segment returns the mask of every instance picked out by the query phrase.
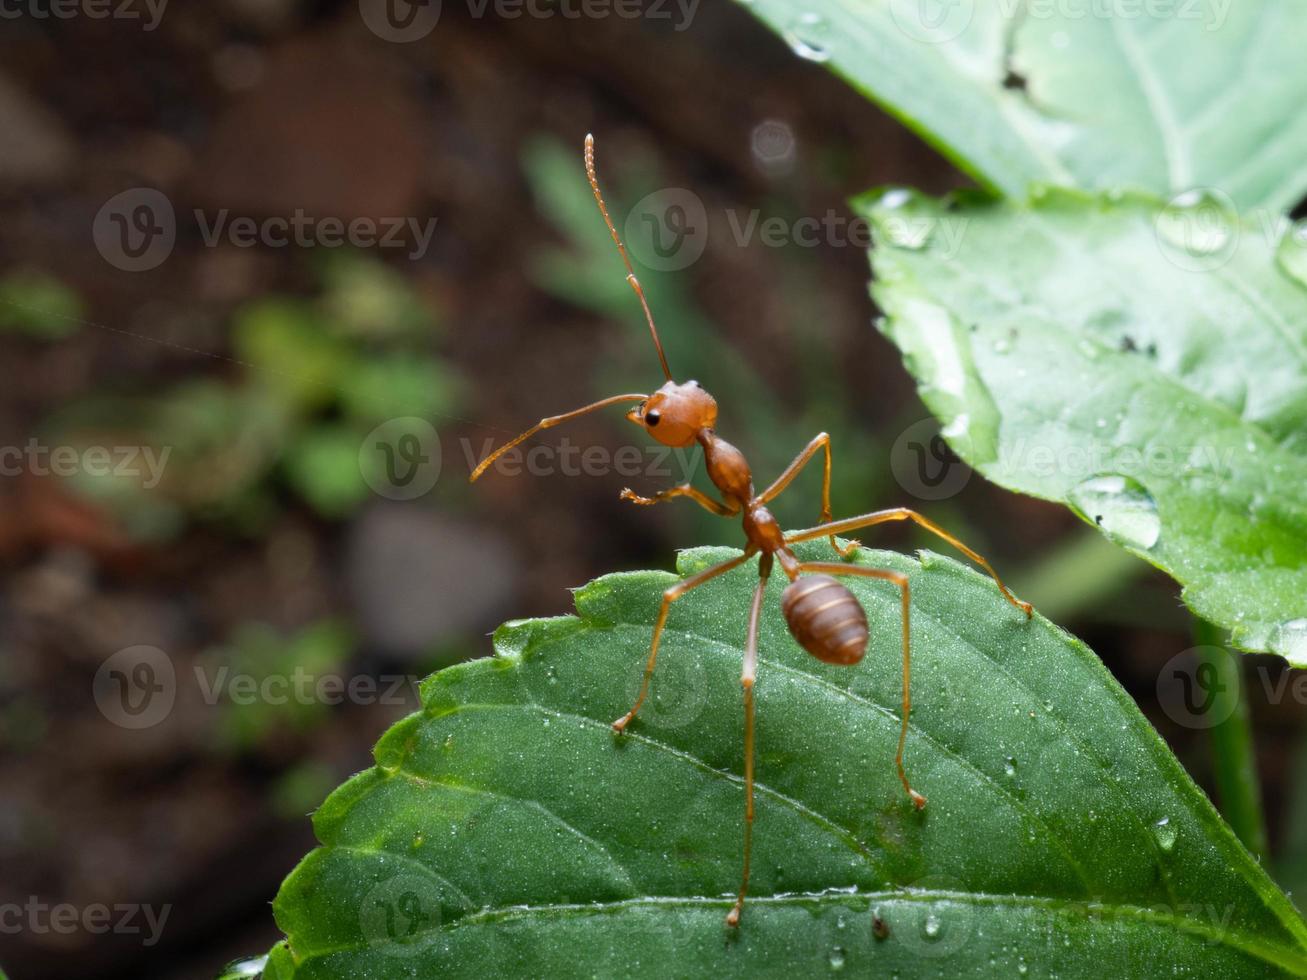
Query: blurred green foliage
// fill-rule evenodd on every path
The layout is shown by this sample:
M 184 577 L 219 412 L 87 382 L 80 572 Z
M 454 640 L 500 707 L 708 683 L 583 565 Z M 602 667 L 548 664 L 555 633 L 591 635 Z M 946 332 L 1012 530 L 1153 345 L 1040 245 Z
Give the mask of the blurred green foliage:
M 20 268 L 7 272 L 0 280 L 0 331 L 10 331 L 47 341 L 60 340 L 76 332 L 84 313 L 83 302 L 77 293 L 54 276 L 44 271 Z
M 337 682 L 342 686 L 354 643 L 353 631 L 339 619 L 323 619 L 288 635 L 264 623 L 249 622 L 240 626 L 227 643 L 206 652 L 202 658 L 206 696 L 215 700 L 219 709 L 215 740 L 221 750 L 236 753 L 257 749 L 273 735 L 310 732 L 327 718 Z
M 65 445 L 149 446 L 169 454 L 157 486 L 137 476 L 79 474 L 72 479 L 84 493 L 107 506 L 134 537 L 155 541 L 171 539 L 193 519 L 221 521 L 243 533 L 256 534 L 279 509 L 284 490 L 330 520 L 348 516 L 370 493 L 358 456 L 367 432 L 391 418 L 408 416 L 435 421 L 455 408 L 461 397 L 459 381 L 433 350 L 435 313 L 407 279 L 379 261 L 353 253 L 331 253 L 316 263 L 320 287 L 314 296 L 269 295 L 252 301 L 233 312 L 230 329 L 232 357 L 239 369 L 228 378 L 191 379 L 155 395 L 94 395 L 69 407 L 48 422 L 49 441 Z

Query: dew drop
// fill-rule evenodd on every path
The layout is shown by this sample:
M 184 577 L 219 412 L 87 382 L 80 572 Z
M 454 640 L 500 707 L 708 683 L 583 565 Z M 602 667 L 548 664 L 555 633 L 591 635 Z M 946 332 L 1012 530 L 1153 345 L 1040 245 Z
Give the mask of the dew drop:
M 1307 618 L 1300 618 L 1283 623 L 1276 627 L 1272 634 L 1270 646 L 1272 651 L 1284 657 L 1297 667 L 1307 665 Z
M 895 210 L 899 209 L 910 203 L 913 198 L 912 192 L 904 188 L 894 188 L 885 192 L 880 199 L 879 206 L 884 209 Z
M 1276 260 L 1280 270 L 1301 285 L 1307 287 L 1307 221 L 1299 221 L 1283 236 L 1277 249 Z
M 252 978 L 259 977 L 267 964 L 268 955 L 255 957 L 241 958 L 228 963 L 221 972 L 221 980 L 238 980 L 238 978 Z
M 1004 772 L 1009 777 L 1014 777 L 1017 771 L 1016 760 L 1014 757 L 1007 757 L 1004 764 Z
M 1098 525 L 1112 538 L 1123 544 L 1142 549 L 1151 549 L 1160 538 L 1160 521 L 1155 500 L 1144 487 L 1132 478 L 1117 474 L 1105 474 L 1092 477 L 1073 488 L 1070 494 L 1070 503 L 1084 516 Z
M 940 920 L 935 914 L 932 913 L 927 915 L 923 925 L 923 932 L 926 937 L 933 940 L 937 938 L 940 934 L 942 927 Z
M 1174 197 L 1156 218 L 1155 227 L 1160 239 L 1186 256 L 1193 258 L 1204 258 L 1221 255 L 1235 243 L 1237 227 L 1232 207 L 1227 198 L 1218 192 L 1201 189 L 1184 192 Z
M 836 947 L 831 950 L 829 957 L 829 963 L 832 971 L 839 971 L 843 969 L 846 963 L 846 954 L 844 949 L 840 947 Z
M 1153 824 L 1153 833 L 1158 845 L 1163 852 L 1168 854 L 1172 852 L 1176 844 L 1177 834 L 1175 827 L 1171 825 L 1168 817 L 1164 817 Z
M 998 354 L 1006 354 L 1010 352 L 1012 348 L 1011 340 L 1005 337 L 996 340 L 993 345 L 994 352 Z
M 791 23 L 784 35 L 792 50 L 801 57 L 817 63 L 824 63 L 830 59 L 829 39 L 830 33 L 829 25 L 825 17 L 814 12 L 808 12 L 801 15 Z

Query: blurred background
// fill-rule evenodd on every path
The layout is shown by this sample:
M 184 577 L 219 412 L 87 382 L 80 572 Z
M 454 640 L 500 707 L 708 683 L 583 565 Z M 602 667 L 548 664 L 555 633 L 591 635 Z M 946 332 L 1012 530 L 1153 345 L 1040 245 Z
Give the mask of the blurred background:
M 1166 707 L 1167 664 L 1196 644 L 1175 585 L 1082 525 L 1063 508 L 995 489 L 948 454 L 867 299 L 866 233 L 845 203 L 854 193 L 893 182 L 940 194 L 969 182 L 909 131 L 732 4 L 433 3 L 218 0 L 210 3 L 8 3 L 0 27 L 0 903 L 0 961 L 11 977 L 213 977 L 229 959 L 267 950 L 278 937 L 269 905 L 283 876 L 314 843 L 307 815 L 340 780 L 369 764 L 372 741 L 416 704 L 415 681 L 441 666 L 490 653 L 488 634 L 502 619 L 570 612 L 570 589 L 611 570 L 673 566 L 675 548 L 741 541 L 739 528 L 683 503 L 643 510 L 617 500 L 625 485 L 643 494 L 696 475 L 698 456 L 655 453 L 614 408 L 553 431 L 470 487 L 474 462 L 537 419 L 621 391 L 648 391 L 662 380 L 640 313 L 583 177 L 581 138 L 594 131 L 608 203 L 629 241 L 677 378 L 696 377 L 719 398 L 721 428 L 768 481 L 821 429 L 834 437 L 836 516 L 901 504 L 918 507 L 989 556 L 1018 592 L 1097 651 L 1204 787 L 1211 791 L 1206 734 Z M 1302 707 L 1270 693 L 1287 679 L 1278 660 L 1244 659 L 1279 880 L 1291 888 L 1302 864 L 1292 778 Z M 787 526 L 816 523 L 821 479 L 816 466 L 775 507 Z M 890 526 L 870 543 L 909 550 L 938 543 Z

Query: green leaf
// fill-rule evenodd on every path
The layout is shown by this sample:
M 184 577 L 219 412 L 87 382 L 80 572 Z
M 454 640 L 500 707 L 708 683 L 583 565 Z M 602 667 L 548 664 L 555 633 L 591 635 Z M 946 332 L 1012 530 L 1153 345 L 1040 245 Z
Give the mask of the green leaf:
M 77 292 L 54 276 L 40 270 L 19 268 L 5 273 L 0 279 L 0 331 L 16 331 L 42 340 L 57 341 L 72 335 L 80 329 L 85 312 L 83 303 Z
M 946 425 L 944 433 L 960 456 L 1004 487 L 1066 503 L 1129 550 L 1172 574 L 1184 587 L 1183 598 L 1202 618 L 1232 631 L 1234 643 L 1243 649 L 1274 651 L 1307 666 L 1307 297 L 1302 239 L 1281 226 L 1279 248 L 1261 225 L 1242 224 L 1209 203 L 1165 208 L 1146 198 L 1096 199 L 1078 192 L 1048 192 L 1027 205 L 978 201 L 935 202 L 897 190 L 861 201 L 874 226 L 874 296 L 887 315 L 883 330 L 899 347 L 927 405 Z
M 232 326 L 233 344 L 237 359 L 246 364 L 257 378 L 290 409 L 297 412 L 319 408 L 331 401 L 341 380 L 353 366 L 349 346 L 330 332 L 330 320 L 307 301 L 273 296 L 247 305 L 234 316 Z
M 446 415 L 456 407 L 460 391 L 459 379 L 451 369 L 440 363 L 405 351 L 396 351 L 357 358 L 353 366 L 340 379 L 340 396 L 344 410 L 351 416 L 370 425 L 398 416 L 424 417 Z
M 840 967 L 858 975 L 976 977 L 999 975 L 1264 977 L 1307 971 L 1307 927 L 1232 834 L 1091 651 L 1039 616 L 1030 621 L 1001 599 L 990 580 L 948 559 L 863 551 L 859 561 L 908 573 L 913 596 L 914 702 L 906 765 L 929 804 L 918 812 L 907 799 L 893 769 L 900 690 L 898 593 L 883 582 L 847 580 L 867 610 L 872 637 L 867 658 L 854 668 L 823 665 L 798 649 L 779 616 L 780 575 L 771 584 L 762 621 L 758 683 L 758 788 L 753 887 L 738 934 L 723 927 L 739 876 L 743 795 L 739 672 L 754 563 L 708 584 L 674 605 L 650 701 L 624 737 L 608 726 L 633 700 L 661 591 L 676 579 L 658 571 L 608 575 L 576 592 L 578 616 L 508 623 L 495 633 L 496 657 L 442 670 L 423 684 L 423 710 L 392 727 L 376 747 L 377 765 L 338 788 L 314 817 L 321 845 L 286 879 L 273 908 L 288 941 L 272 951 L 266 977 L 705 976 L 809 975 Z M 681 554 L 681 575 L 737 554 L 728 549 L 701 549 Z
M 1037 182 L 1092 188 L 1132 187 L 1162 194 L 1199 187 L 1220 188 L 1239 206 L 1286 209 L 1307 190 L 1307 114 L 1300 109 L 1307 98 L 1307 20 L 1294 0 L 1262 0 L 1258 2 L 1056 3 L 1045 0 L 950 0 L 811 0 L 799 6 L 788 0 L 741 0 L 800 54 L 826 63 L 855 87 L 890 110 L 970 173 L 1008 195 L 1019 196 Z
M 334 519 L 344 518 L 357 508 L 370 492 L 359 462 L 359 449 L 363 436 L 349 427 L 333 423 L 323 423 L 304 430 L 287 449 L 284 464 L 287 480 L 321 516 Z

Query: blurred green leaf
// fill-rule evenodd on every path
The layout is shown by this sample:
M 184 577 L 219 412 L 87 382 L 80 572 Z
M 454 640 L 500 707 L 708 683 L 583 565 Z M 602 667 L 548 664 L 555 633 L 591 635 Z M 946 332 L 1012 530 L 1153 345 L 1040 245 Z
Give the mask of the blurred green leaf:
M 900 118 L 966 170 L 1006 194 L 1019 197 L 1038 182 L 1093 188 L 1129 187 L 1165 194 L 1201 187 L 1218 187 L 1240 207 L 1289 208 L 1307 189 L 1307 115 L 1300 110 L 1307 97 L 1307 21 L 1298 2 L 1097 4 L 934 2 L 923 0 L 811 0 L 798 7 L 789 0 L 740 0 L 748 9 L 784 38 L 797 53 L 823 63 Z
M 1266 978 L 1307 972 L 1307 927 L 1234 836 L 1092 652 L 1040 616 L 1030 622 L 999 597 L 991 580 L 939 556 L 863 552 L 859 562 L 909 574 L 913 596 L 914 704 L 906 765 L 930 803 L 917 812 L 897 781 L 899 597 L 886 583 L 846 580 L 867 609 L 872 639 L 868 656 L 855 668 L 822 665 L 802 652 L 787 633 L 778 610 L 782 582 L 773 579 L 762 622 L 758 684 L 758 796 L 752 896 L 737 934 L 722 925 L 738 882 L 743 801 L 739 670 L 748 606 L 756 575 L 751 564 L 698 590 L 674 606 L 650 701 L 625 737 L 608 726 L 632 701 L 662 590 L 676 579 L 658 571 L 608 575 L 577 591 L 578 616 L 510 623 L 495 633 L 496 657 L 443 670 L 423 685 L 424 709 L 393 727 L 376 746 L 377 765 L 338 788 L 314 816 L 320 846 L 287 878 L 273 908 L 288 939 L 270 954 L 268 978 L 463 976 L 797 976 L 843 968 L 861 975 L 916 977 L 1064 976 Z M 681 555 L 682 576 L 738 552 L 701 548 Z
M 312 812 L 323 800 L 331 790 L 336 780 L 331 767 L 322 762 L 311 759 L 295 766 L 280 776 L 272 790 L 271 803 L 273 810 L 284 819 L 296 819 Z
M 412 282 L 393 268 L 376 259 L 343 250 L 326 252 L 322 257 L 322 277 L 325 288 L 323 307 L 337 331 L 343 334 L 372 339 L 419 337 L 430 334 L 437 327 L 437 319 L 415 291 Z
M 334 399 L 337 386 L 351 364 L 350 347 L 332 333 L 331 321 L 309 302 L 283 297 L 263 298 L 236 313 L 232 327 L 235 356 L 250 365 L 257 379 L 295 410 L 306 410 L 320 407 Z
M 371 425 L 396 417 L 409 416 L 431 418 L 448 414 L 458 402 L 458 377 L 452 370 L 433 360 L 420 358 L 406 352 L 393 352 L 358 358 L 340 380 L 340 395 L 345 411 L 355 418 Z
M 221 707 L 218 736 L 221 746 L 236 751 L 252 749 L 276 732 L 307 732 L 322 722 L 330 708 L 324 692 L 342 693 L 345 680 L 336 673 L 348 660 L 354 640 L 351 628 L 342 620 L 326 618 L 287 636 L 265 623 L 247 623 L 238 628 L 226 644 L 207 653 L 203 663 L 206 689 Z
M 288 481 L 317 512 L 328 518 L 342 517 L 352 511 L 370 492 L 360 468 L 359 454 L 362 435 L 348 427 L 325 423 L 306 430 L 287 448 L 284 465 Z
M 76 333 L 81 327 L 80 319 L 84 317 L 84 305 L 76 292 L 52 275 L 41 271 L 21 269 L 8 272 L 0 280 L 0 330 L 11 330 L 44 340 L 59 340 Z
M 1224 212 L 1167 208 L 1145 196 L 1104 199 L 1073 191 L 1052 191 L 1023 206 L 968 198 L 940 202 L 892 190 L 860 202 L 874 224 L 875 299 L 888 316 L 883 330 L 900 348 L 924 400 L 945 426 L 943 433 L 959 456 L 1004 487 L 1062 502 L 1131 552 L 1172 574 L 1184 587 L 1183 598 L 1200 617 L 1232 631 L 1234 643 L 1245 650 L 1274 650 L 1299 665 L 1307 665 L 1307 291 L 1303 280 L 1307 245 L 1285 227 L 1279 245 Z

